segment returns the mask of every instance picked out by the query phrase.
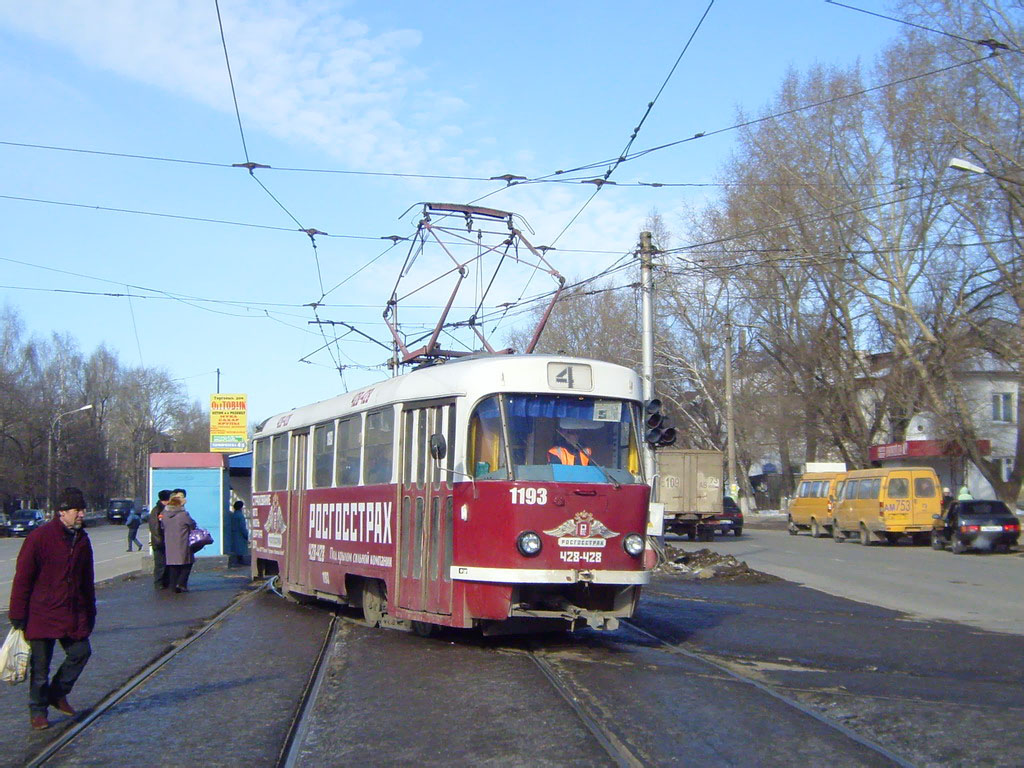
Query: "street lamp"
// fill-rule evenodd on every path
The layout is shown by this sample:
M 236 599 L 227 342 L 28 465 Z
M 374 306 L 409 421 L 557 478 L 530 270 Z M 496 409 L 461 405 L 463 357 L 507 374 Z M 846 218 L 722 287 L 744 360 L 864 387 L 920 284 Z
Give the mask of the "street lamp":
M 983 167 L 960 158 L 954 157 L 949 160 L 947 166 L 955 170 L 972 173 L 990 176 L 992 178 L 1018 186 L 1024 186 L 1020 181 L 1009 177 L 992 172 Z
M 47 445 L 46 484 L 46 508 L 48 512 L 52 511 L 51 500 L 52 472 L 52 460 L 53 434 L 57 427 L 59 420 L 65 416 L 94 408 L 92 404 L 88 404 L 71 411 L 60 413 L 52 420 L 48 434 Z

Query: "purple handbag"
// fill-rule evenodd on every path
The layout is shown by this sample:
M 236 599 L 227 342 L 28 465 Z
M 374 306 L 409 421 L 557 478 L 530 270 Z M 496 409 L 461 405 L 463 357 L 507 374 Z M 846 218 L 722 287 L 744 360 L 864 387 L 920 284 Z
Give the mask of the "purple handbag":
M 191 552 L 195 553 L 204 547 L 213 543 L 213 538 L 208 530 L 201 528 L 195 528 L 189 532 L 189 548 Z

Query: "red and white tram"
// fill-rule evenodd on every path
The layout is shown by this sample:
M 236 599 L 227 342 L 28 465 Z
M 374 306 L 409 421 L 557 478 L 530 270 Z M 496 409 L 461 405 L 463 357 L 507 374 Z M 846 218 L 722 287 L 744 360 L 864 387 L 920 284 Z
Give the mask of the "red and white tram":
M 426 368 L 268 419 L 255 433 L 251 543 L 254 576 L 278 575 L 285 592 L 360 606 L 371 624 L 418 629 L 439 625 L 506 631 L 587 626 L 612 629 L 634 612 L 642 585 L 650 580 L 643 560 L 650 491 L 641 471 L 641 381 L 633 371 L 601 361 L 530 355 L 470 357 Z M 577 451 L 575 463 L 551 463 L 556 458 Z

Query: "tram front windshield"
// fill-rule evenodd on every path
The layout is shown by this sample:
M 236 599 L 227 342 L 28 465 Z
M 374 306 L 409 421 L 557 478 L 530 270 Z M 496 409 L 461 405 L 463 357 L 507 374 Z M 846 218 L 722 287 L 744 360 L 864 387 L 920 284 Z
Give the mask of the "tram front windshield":
M 469 469 L 477 479 L 513 479 L 519 481 L 544 481 L 630 484 L 642 482 L 637 435 L 637 405 L 628 401 L 560 395 L 507 394 L 489 397 L 478 404 L 470 420 Z

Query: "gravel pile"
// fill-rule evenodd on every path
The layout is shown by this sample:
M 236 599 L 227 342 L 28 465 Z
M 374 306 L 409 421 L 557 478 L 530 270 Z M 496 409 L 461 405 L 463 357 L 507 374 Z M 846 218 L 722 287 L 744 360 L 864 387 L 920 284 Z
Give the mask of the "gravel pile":
M 710 580 L 749 583 L 766 583 L 779 580 L 776 577 L 753 570 L 744 561 L 738 561 L 733 555 L 722 555 L 706 548 L 691 552 L 670 545 L 666 549 L 667 560 L 658 567 L 658 571 L 695 580 Z

